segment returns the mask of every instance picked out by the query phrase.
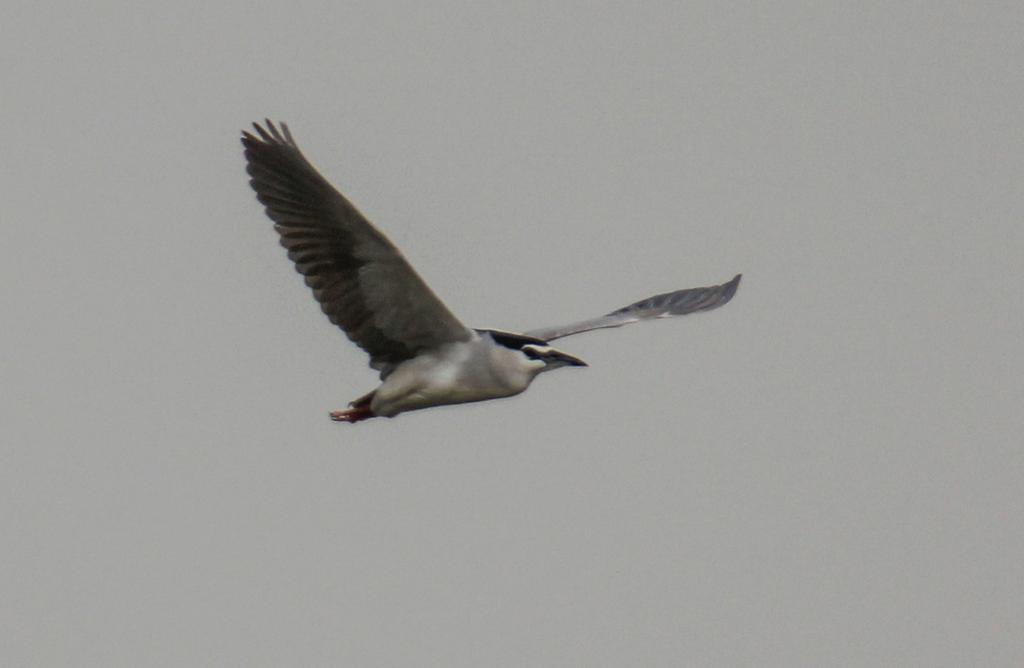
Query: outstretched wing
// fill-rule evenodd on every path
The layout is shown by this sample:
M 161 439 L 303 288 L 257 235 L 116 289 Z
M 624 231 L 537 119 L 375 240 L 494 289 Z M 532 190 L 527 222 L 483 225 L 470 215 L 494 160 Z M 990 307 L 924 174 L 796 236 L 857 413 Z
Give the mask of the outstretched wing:
M 548 341 L 579 333 L 602 328 L 610 328 L 649 319 L 669 317 L 714 309 L 727 303 L 736 292 L 742 276 L 737 274 L 730 282 L 714 286 L 684 289 L 651 297 L 616 310 L 606 315 L 566 325 L 532 330 L 525 333 L 529 336 Z
M 326 315 L 371 357 L 370 366 L 386 374 L 391 367 L 424 349 L 471 338 L 471 334 L 427 286 L 392 243 L 325 179 L 300 152 L 286 124 L 280 123 L 280 130 L 268 120 L 265 128 L 254 123 L 255 134 L 243 132 L 242 140 L 250 182 L 280 236 L 280 241 Z

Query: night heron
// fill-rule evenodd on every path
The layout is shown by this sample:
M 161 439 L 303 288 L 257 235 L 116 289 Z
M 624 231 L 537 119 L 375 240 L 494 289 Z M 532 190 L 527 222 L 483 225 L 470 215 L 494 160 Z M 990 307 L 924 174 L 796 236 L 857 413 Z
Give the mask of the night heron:
M 415 272 L 396 247 L 314 168 L 300 151 L 286 124 L 280 122 L 280 129 L 268 120 L 265 128 L 254 123 L 255 134 L 243 131 L 242 140 L 250 181 L 296 267 L 329 319 L 370 356 L 370 366 L 380 372 L 381 383 L 376 389 L 350 403 L 349 409 L 329 413 L 332 420 L 352 423 L 373 417 L 392 417 L 409 410 L 512 396 L 524 391 L 539 373 L 566 366 L 586 366 L 586 362 L 551 347 L 549 341 L 574 334 L 646 320 L 709 310 L 727 303 L 738 289 L 740 275 L 721 285 L 688 289 L 653 296 L 596 318 L 566 325 L 532 330 L 522 333 L 465 327 Z

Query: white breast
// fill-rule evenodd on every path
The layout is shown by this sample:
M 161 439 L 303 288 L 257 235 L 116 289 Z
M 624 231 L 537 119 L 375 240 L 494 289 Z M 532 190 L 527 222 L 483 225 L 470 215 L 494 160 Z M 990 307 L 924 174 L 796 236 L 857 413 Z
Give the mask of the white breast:
M 402 363 L 395 368 L 376 392 L 371 407 L 376 414 L 389 417 L 405 411 L 433 406 L 478 401 L 515 395 L 525 390 L 543 366 L 542 362 L 530 359 L 520 352 L 496 344 L 488 337 L 477 336 L 470 341 L 450 344 Z

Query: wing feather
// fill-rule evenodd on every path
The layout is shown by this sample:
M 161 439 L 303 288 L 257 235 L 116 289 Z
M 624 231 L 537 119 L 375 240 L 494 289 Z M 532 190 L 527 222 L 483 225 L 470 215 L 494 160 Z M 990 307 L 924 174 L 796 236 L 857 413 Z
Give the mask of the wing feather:
M 676 316 L 714 309 L 730 301 L 737 290 L 742 276 L 737 274 L 731 281 L 720 285 L 685 289 L 653 296 L 621 308 L 599 317 L 565 325 L 531 330 L 527 335 L 546 341 L 550 341 L 567 336 L 597 329 L 617 327 L 644 320 Z
M 370 223 L 342 194 L 326 181 L 300 151 L 285 123 L 279 127 L 268 120 L 265 127 L 254 123 L 255 134 L 243 131 L 242 140 L 250 182 L 280 237 L 280 241 L 328 318 L 370 355 L 372 367 L 386 373 L 391 367 L 424 349 L 471 338 L 471 334 L 430 289 L 391 242 Z

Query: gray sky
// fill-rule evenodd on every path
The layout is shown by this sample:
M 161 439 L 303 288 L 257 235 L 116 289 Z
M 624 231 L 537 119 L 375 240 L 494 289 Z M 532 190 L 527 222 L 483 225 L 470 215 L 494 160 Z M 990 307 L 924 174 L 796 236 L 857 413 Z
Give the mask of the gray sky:
M 1023 263 L 1024 259 L 1024 12 L 1019 3 L 374 2 L 311 4 L 9 3 L 1 30 L 2 341 L 0 663 L 30 666 L 1020 666 L 1024 661 Z M 290 265 L 245 180 L 238 130 L 263 116 L 286 120 L 309 157 L 391 237 L 455 313 L 470 325 L 521 329 L 598 314 L 654 293 L 746 276 L 735 301 L 713 313 L 570 338 L 561 347 L 592 365 L 545 375 L 518 398 L 414 413 L 352 426 L 330 423 L 326 414 L 376 385 L 364 355 L 326 321 Z

